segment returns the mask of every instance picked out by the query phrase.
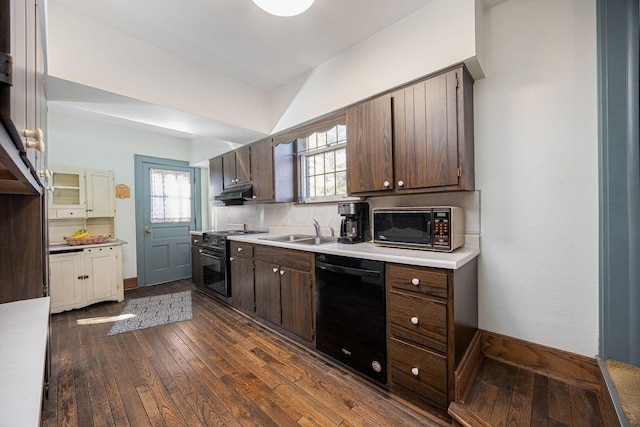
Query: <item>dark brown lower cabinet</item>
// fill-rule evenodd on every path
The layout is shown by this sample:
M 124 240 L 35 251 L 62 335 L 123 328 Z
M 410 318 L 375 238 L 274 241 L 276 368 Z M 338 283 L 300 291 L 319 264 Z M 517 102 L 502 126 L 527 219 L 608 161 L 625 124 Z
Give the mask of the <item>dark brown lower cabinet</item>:
M 275 264 L 259 260 L 255 260 L 255 264 L 256 268 L 255 281 L 256 314 L 260 317 L 272 323 L 279 325 L 281 324 L 281 311 L 280 272 L 280 266 Z
M 313 254 L 306 252 L 257 245 L 255 251 L 255 259 L 256 271 L 255 278 L 256 300 L 256 314 L 260 317 L 280 326 L 285 330 L 294 334 L 308 341 L 312 341 L 314 336 L 313 285 L 312 264 Z
M 387 264 L 386 270 L 388 337 L 389 389 L 394 393 L 420 406 L 434 407 L 445 411 L 449 404 L 454 398 L 455 370 L 477 329 L 477 262 L 475 259 L 456 270 L 450 270 L 394 264 Z
M 254 271 L 253 249 L 253 245 L 237 242 L 231 242 L 230 247 L 230 260 L 231 294 L 231 301 L 234 306 L 243 311 L 254 314 L 255 308 Z

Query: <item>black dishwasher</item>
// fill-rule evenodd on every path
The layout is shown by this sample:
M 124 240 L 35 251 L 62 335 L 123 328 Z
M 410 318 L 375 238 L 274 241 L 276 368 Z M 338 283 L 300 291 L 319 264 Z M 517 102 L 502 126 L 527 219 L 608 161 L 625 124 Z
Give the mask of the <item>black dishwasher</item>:
M 316 349 L 326 354 L 379 383 L 386 384 L 387 378 L 386 319 L 386 308 L 384 274 L 384 262 L 329 255 L 316 255 L 315 271 L 316 275 L 315 300 L 316 314 Z

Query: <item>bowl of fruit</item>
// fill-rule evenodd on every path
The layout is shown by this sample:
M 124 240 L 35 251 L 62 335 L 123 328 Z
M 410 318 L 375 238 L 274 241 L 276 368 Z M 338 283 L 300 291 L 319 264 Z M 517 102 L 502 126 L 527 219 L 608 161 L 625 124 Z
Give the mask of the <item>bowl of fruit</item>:
M 111 235 L 91 235 L 84 229 L 78 230 L 69 237 L 64 237 L 64 240 L 70 245 L 74 246 L 79 245 L 98 244 L 107 242 L 110 236 Z

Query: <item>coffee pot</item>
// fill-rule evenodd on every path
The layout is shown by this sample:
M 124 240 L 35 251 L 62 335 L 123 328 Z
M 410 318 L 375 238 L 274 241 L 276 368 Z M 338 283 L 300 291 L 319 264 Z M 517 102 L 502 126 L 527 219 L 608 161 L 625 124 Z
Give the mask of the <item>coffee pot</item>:
M 338 213 L 344 217 L 341 222 L 340 233 L 338 240 L 339 243 L 358 243 L 370 240 L 369 221 L 369 206 L 367 202 L 340 202 L 338 205 Z

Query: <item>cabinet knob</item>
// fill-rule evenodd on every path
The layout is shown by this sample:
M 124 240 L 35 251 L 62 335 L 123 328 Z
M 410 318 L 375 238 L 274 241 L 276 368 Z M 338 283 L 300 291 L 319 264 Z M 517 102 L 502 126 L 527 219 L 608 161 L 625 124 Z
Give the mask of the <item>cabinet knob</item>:
M 390 184 L 390 182 L 388 181 L 384 181 L 383 185 L 385 188 L 389 188 Z
M 399 187 L 403 187 L 404 185 L 404 183 L 401 179 L 399 182 L 398 180 L 398 185 Z
M 413 278 L 411 281 L 412 284 L 416 286 L 418 286 L 420 284 L 420 280 L 417 278 Z
M 237 248 L 237 252 L 242 252 L 243 250 L 243 248 L 239 247 Z
M 285 273 L 285 271 L 281 269 L 280 271 L 280 275 L 284 275 Z
M 413 367 L 411 370 L 411 372 L 414 376 L 418 376 L 419 374 L 419 369 L 417 367 Z
M 411 320 L 410 318 L 412 324 L 417 325 L 418 325 L 419 321 L 418 317 L 414 317 L 416 316 L 412 317 L 411 316 Z
M 257 196 L 255 195 L 252 196 L 253 199 L 257 199 Z
M 234 260 L 234 257 L 231 257 L 229 258 L 230 262 Z
M 274 267 L 273 270 L 274 273 L 276 273 L 280 270 L 276 267 Z
M 44 135 L 43 131 L 39 128 L 34 130 L 30 130 L 24 129 L 23 134 L 27 140 L 25 142 L 26 148 L 33 148 L 40 152 L 44 152 L 45 148 L 45 145 L 43 141 Z M 33 138 L 33 141 L 29 140 Z

